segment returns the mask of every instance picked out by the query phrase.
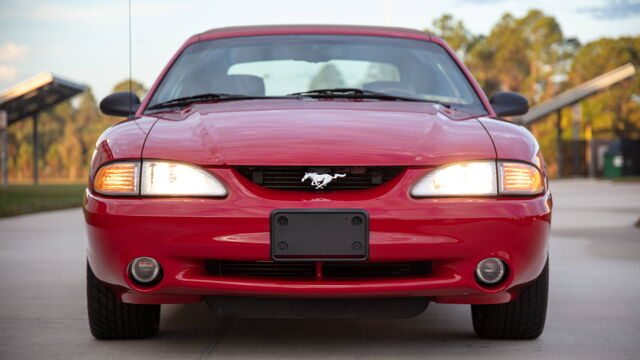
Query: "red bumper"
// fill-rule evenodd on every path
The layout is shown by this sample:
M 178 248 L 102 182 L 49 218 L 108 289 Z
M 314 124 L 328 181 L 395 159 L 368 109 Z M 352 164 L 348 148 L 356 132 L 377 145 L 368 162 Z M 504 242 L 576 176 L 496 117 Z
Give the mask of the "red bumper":
M 452 198 L 444 199 L 412 199 L 408 193 L 411 185 L 425 173 L 426 169 L 410 169 L 393 181 L 369 190 L 332 192 L 325 194 L 274 191 L 257 186 L 227 167 L 211 170 L 227 183 L 230 195 L 224 199 L 182 198 L 106 198 L 87 192 L 85 211 L 89 237 L 88 252 L 89 263 L 97 277 L 114 288 L 123 301 L 133 303 L 175 303 L 201 301 L 205 295 L 274 296 L 287 297 L 381 297 L 428 296 L 439 302 L 466 303 L 499 303 L 509 301 L 516 295 L 518 287 L 536 278 L 543 268 L 547 256 L 551 209 L 550 193 L 533 198 L 487 199 Z M 432 261 L 432 271 L 426 277 L 373 279 L 368 278 L 341 280 L 323 279 L 294 280 L 210 275 L 205 268 L 206 260 L 271 261 L 269 238 L 269 214 L 273 209 L 316 208 L 365 209 L 370 215 L 370 262 Z M 129 261 L 140 256 L 149 256 L 157 259 L 164 269 L 162 282 L 149 288 L 141 287 L 132 282 L 126 274 Z M 490 289 L 478 285 L 473 277 L 477 262 L 487 257 L 500 257 L 509 267 L 508 279 L 501 285 Z

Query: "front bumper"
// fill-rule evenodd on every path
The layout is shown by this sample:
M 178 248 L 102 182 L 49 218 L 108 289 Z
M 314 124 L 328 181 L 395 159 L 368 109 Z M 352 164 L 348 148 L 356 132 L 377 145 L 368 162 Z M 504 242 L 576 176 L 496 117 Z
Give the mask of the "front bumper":
M 263 297 L 291 297 L 328 298 L 426 296 L 438 302 L 457 303 L 504 303 L 517 296 L 518 287 L 535 279 L 543 268 L 548 252 L 548 237 L 551 214 L 551 200 L 549 192 L 533 198 L 446 198 L 412 199 L 407 190 L 425 173 L 426 169 L 409 169 L 392 181 L 368 190 L 330 192 L 324 193 L 274 191 L 257 186 L 229 168 L 209 169 L 225 182 L 230 190 L 226 199 L 184 198 L 109 198 L 87 192 L 85 200 L 85 215 L 88 226 L 88 260 L 97 278 L 112 287 L 122 301 L 132 303 L 177 303 L 201 301 L 208 295 L 229 295 Z M 295 280 L 263 277 L 215 276 L 205 271 L 206 260 L 253 261 L 270 261 L 269 214 L 273 209 L 313 208 L 365 209 L 370 215 L 369 262 L 388 262 L 431 261 L 432 271 L 426 277 L 374 279 L 370 278 L 328 279 L 322 278 Z M 152 287 L 141 287 L 130 280 L 126 269 L 130 261 L 140 255 L 156 258 L 163 267 L 163 279 Z M 491 288 L 482 287 L 475 282 L 474 271 L 477 263 L 487 257 L 500 257 L 509 267 L 508 278 L 501 285 Z

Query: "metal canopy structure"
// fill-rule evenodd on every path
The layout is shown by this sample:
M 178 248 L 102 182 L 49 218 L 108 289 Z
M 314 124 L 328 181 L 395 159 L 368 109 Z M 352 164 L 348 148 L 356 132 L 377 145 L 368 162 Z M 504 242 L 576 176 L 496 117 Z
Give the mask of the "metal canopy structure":
M 86 90 L 86 86 L 70 81 L 66 80 L 49 72 L 44 72 L 15 85 L 8 89 L 0 93 L 0 111 L 6 112 L 7 126 L 30 116 L 33 121 L 33 162 L 34 166 L 33 175 L 35 184 L 38 184 L 38 169 L 37 165 L 38 155 L 38 116 L 39 112 L 68 99 Z M 6 137 L 7 129 L 1 129 L 3 133 L 2 170 L 3 184 L 7 184 L 7 152 L 6 148 L 7 136 Z
M 564 162 L 564 156 L 562 148 L 562 137 L 561 110 L 566 107 L 576 105 L 582 100 L 621 82 L 635 76 L 637 71 L 635 67 L 632 63 L 628 63 L 620 67 L 592 79 L 566 91 L 540 104 L 534 106 L 530 108 L 527 114 L 518 117 L 514 117 L 513 120 L 523 125 L 528 126 L 538 121 L 555 112 L 556 114 L 556 139 L 557 143 L 556 158 L 558 166 L 558 173 L 561 177 L 563 173 L 562 165 Z M 574 113 L 578 114 L 574 119 L 574 128 L 573 133 L 574 150 L 573 162 L 574 174 L 579 174 L 579 160 L 576 154 L 579 152 L 579 144 L 578 139 L 580 119 L 580 112 L 578 107 Z
M 519 117 L 514 117 L 514 121 L 518 122 L 524 125 L 528 125 L 540 119 L 565 107 L 575 104 L 585 98 L 595 94 L 616 84 L 632 77 L 636 74 L 636 68 L 632 63 L 628 63 L 622 66 L 579 85 L 564 92 L 543 103 L 534 106 L 530 108 L 527 114 Z

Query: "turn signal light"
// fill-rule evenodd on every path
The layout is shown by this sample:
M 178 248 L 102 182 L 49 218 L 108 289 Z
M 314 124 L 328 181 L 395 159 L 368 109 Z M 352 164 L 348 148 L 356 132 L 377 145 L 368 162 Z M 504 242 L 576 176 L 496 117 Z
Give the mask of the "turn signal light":
M 500 162 L 500 176 L 501 174 L 500 192 L 502 194 L 527 195 L 538 194 L 544 191 L 544 185 L 541 173 L 537 168 L 529 164 L 514 162 Z
M 110 195 L 125 195 L 129 194 L 134 195 L 138 193 L 138 163 L 113 163 L 102 167 L 98 170 L 94 179 L 94 190 L 99 193 Z

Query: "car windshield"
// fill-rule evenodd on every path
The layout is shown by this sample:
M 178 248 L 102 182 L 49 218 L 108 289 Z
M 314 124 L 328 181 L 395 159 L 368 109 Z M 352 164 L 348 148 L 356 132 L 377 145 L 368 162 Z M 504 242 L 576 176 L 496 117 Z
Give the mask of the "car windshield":
M 370 95 L 375 92 L 402 98 L 451 104 L 454 108 L 476 114 L 486 112 L 473 88 L 456 63 L 440 45 L 426 41 L 388 37 L 343 35 L 279 35 L 238 37 L 197 42 L 184 50 L 163 79 L 148 106 L 152 106 L 176 99 L 205 94 L 225 94 L 242 95 L 254 98 L 267 97 L 277 97 L 323 89 L 359 89 L 365 91 L 349 93 L 353 97 Z M 323 98 L 331 97 L 333 93 L 322 92 Z M 337 91 L 336 98 L 348 92 Z

